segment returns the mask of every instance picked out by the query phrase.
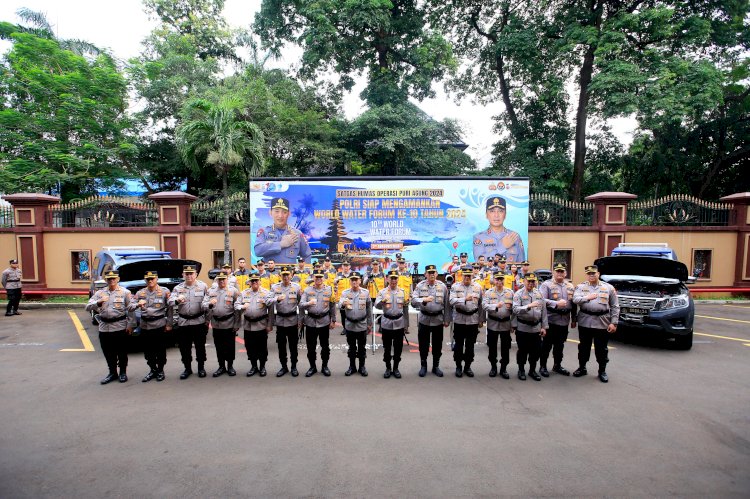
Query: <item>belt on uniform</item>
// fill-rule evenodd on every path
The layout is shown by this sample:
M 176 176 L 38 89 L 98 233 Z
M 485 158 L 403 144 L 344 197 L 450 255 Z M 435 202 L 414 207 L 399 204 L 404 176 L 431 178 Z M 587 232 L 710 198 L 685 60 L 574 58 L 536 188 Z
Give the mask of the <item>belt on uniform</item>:
M 495 321 L 500 322 L 505 322 L 510 321 L 510 317 L 501 318 L 488 314 L 488 317 Z
M 459 309 L 455 309 L 456 311 L 457 312 L 463 315 L 471 316 L 472 315 L 476 314 L 478 311 L 478 309 L 474 309 L 476 310 L 470 312 L 466 311 L 463 311 Z
M 156 316 L 141 316 L 141 321 L 146 322 L 150 322 L 159 320 L 165 318 L 164 314 Z
M 392 315 L 383 314 L 384 317 L 390 320 L 394 321 L 400 319 L 405 314 L 401 313 L 400 314 Z
M 98 319 L 99 321 L 107 323 L 113 323 L 118 322 L 125 319 L 127 315 L 123 315 L 113 318 L 106 318 L 100 315 Z
M 587 315 L 594 316 L 602 316 L 607 314 L 611 311 L 607 310 L 605 311 L 588 311 L 580 309 L 579 308 L 579 313 L 583 313 Z
M 295 311 L 287 312 L 276 311 L 276 315 L 280 317 L 290 317 L 298 315 L 296 309 Z
M 571 309 L 565 309 L 549 308 L 547 309 L 549 313 L 553 313 L 563 315 L 571 312 Z
M 329 313 L 328 312 L 320 314 L 312 313 L 313 312 L 308 312 L 307 315 L 312 318 L 315 319 L 320 319 L 325 317 L 329 315 Z
M 234 313 L 233 313 L 222 316 L 213 316 L 213 319 L 216 321 L 224 321 L 234 317 Z
M 6 282 L 20 282 L 20 279 L 7 279 Z
M 432 317 L 442 315 L 443 313 L 443 311 L 432 312 L 425 310 L 420 310 L 420 312 L 424 315 Z
M 540 324 L 542 322 L 540 321 L 528 321 L 518 318 L 517 317 L 518 322 L 530 326 L 536 326 Z
M 267 318 L 268 318 L 269 314 L 264 314 L 264 315 L 256 317 L 250 318 L 248 318 L 249 322 L 253 323 L 261 321 Z
M 186 315 L 180 314 L 178 312 L 179 317 L 186 320 L 190 320 L 198 318 L 204 315 L 204 312 L 198 312 L 200 313 L 190 315 Z
M 367 318 L 366 316 L 358 319 L 352 319 L 347 316 L 345 316 L 345 317 L 348 322 L 355 323 L 359 323 L 366 320 Z

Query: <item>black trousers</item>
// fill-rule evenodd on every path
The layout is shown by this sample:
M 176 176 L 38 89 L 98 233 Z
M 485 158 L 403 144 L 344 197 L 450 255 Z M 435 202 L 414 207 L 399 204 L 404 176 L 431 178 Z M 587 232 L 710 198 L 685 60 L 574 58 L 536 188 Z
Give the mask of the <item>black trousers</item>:
M 143 339 L 144 356 L 148 366 L 153 370 L 162 370 L 167 361 L 166 352 L 166 346 L 165 327 L 159 327 L 161 328 L 146 330 L 141 328 L 141 335 Z
M 19 289 L 6 289 L 7 296 L 8 302 L 6 309 L 6 315 L 18 311 L 18 307 L 20 303 L 22 295 L 22 291 L 19 287 Z
M 461 367 L 463 362 L 467 368 L 470 366 L 474 359 L 474 347 L 478 333 L 478 324 L 462 324 L 454 323 L 454 336 L 455 344 L 453 357 L 457 367 Z
M 422 324 L 418 324 L 418 338 L 420 358 L 421 362 L 425 363 L 428 357 L 430 346 L 432 344 L 433 364 L 434 366 L 438 366 L 442 354 L 443 332 L 443 325 L 431 326 Z
M 524 368 L 528 358 L 529 368 L 530 371 L 535 371 L 541 350 L 541 337 L 539 333 L 523 332 L 516 330 L 516 337 L 518 348 L 516 357 L 519 368 L 520 369 Z
M 315 364 L 317 358 L 316 351 L 317 345 L 319 340 L 321 347 L 321 358 L 324 365 L 326 365 L 330 357 L 330 352 L 329 337 L 330 329 L 328 325 L 320 327 L 314 328 L 307 326 L 306 329 L 306 343 L 308 351 L 307 356 L 311 366 Z
M 128 364 L 127 341 L 128 336 L 125 330 L 108 332 L 99 332 L 99 337 L 101 348 L 108 366 L 110 373 L 117 374 L 118 364 L 121 373 L 125 373 Z
M 498 360 L 497 357 L 498 337 L 500 339 L 501 367 L 504 369 L 509 363 L 509 356 L 511 345 L 511 335 L 510 331 L 496 331 L 487 329 L 487 341 L 489 353 L 488 358 L 492 366 L 496 366 Z
M 393 361 L 393 368 L 396 369 L 400 362 L 403 348 L 404 328 L 394 330 L 381 328 L 382 339 L 384 348 L 384 355 L 383 359 L 387 366 L 390 366 L 392 359 Z
M 298 359 L 298 330 L 297 326 L 277 326 L 276 335 L 276 341 L 278 345 L 278 350 L 280 363 L 285 367 L 287 363 L 287 342 L 289 346 L 289 356 L 291 359 L 292 366 L 296 366 Z
M 348 350 L 348 356 L 350 360 L 350 364 L 354 366 L 355 359 L 358 358 L 362 366 L 366 358 L 366 351 L 367 331 L 354 331 L 346 330 L 346 337 L 349 349 Z
M 591 344 L 594 343 L 595 357 L 599 365 L 599 372 L 605 372 L 608 361 L 608 347 L 609 333 L 604 329 L 587 328 L 578 326 L 579 336 L 579 363 L 581 367 L 585 367 L 590 357 Z
M 267 344 L 268 334 L 265 329 L 258 331 L 253 331 L 245 330 L 244 336 L 248 359 L 251 363 L 252 366 L 257 368 L 259 363 L 261 367 L 264 367 L 268 356 L 268 346 Z
M 221 329 L 213 328 L 213 335 L 217 358 L 219 365 L 223 366 L 225 362 L 232 363 L 234 362 L 236 354 L 235 345 L 235 333 L 232 328 L 226 329 Z
M 206 349 L 207 325 L 205 323 L 197 325 L 181 326 L 178 329 L 178 341 L 182 363 L 188 368 L 192 361 L 192 347 L 195 346 L 196 355 L 196 359 L 199 364 L 205 363 L 206 359 Z
M 551 350 L 553 355 L 554 365 L 561 365 L 563 357 L 563 349 L 568 336 L 568 327 L 554 324 L 549 324 L 546 335 L 542 340 L 542 348 L 540 358 L 540 365 L 546 367 L 548 358 Z

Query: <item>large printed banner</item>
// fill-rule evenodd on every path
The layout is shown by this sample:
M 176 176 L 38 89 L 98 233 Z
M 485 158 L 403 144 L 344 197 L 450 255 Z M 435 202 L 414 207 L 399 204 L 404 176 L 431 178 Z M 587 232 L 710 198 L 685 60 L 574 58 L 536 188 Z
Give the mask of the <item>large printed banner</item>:
M 445 271 L 453 256 L 465 252 L 469 261 L 477 261 L 481 255 L 491 259 L 498 252 L 510 262 L 520 262 L 527 258 L 529 190 L 529 179 L 471 177 L 467 178 L 402 178 L 394 179 L 348 178 L 308 179 L 254 179 L 250 184 L 251 252 L 254 263 L 258 258 L 272 259 L 279 263 L 295 263 L 300 256 L 307 262 L 330 257 L 334 263 L 346 259 L 350 261 L 353 269 L 364 269 L 376 258 L 388 264 L 400 253 L 407 261 L 411 271 L 422 273 L 426 264 L 434 264 Z

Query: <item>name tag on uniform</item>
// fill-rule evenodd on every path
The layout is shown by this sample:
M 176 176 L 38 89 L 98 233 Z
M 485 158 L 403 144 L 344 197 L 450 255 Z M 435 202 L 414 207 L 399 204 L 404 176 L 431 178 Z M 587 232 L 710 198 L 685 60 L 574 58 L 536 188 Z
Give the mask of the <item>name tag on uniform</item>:
M 195 294 L 196 297 L 203 297 L 205 293 L 204 291 L 196 291 Z

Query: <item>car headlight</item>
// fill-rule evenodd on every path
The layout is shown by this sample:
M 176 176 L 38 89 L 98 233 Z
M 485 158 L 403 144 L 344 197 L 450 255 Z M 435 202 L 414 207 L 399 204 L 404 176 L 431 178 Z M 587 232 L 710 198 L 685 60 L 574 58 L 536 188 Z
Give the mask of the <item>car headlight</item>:
M 656 303 L 654 310 L 667 310 L 672 309 L 687 308 L 689 305 L 689 295 L 685 294 L 680 294 L 682 295 L 671 297 Z

